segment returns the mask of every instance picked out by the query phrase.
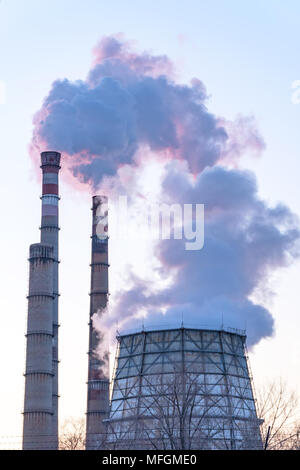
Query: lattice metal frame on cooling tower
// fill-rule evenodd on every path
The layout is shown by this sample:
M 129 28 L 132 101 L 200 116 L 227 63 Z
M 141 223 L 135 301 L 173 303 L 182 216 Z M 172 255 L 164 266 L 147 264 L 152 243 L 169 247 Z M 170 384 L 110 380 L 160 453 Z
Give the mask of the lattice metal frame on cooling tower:
M 118 336 L 118 348 L 114 373 L 110 416 L 108 422 L 108 447 L 113 448 L 130 448 L 157 449 L 180 447 L 182 434 L 185 448 L 220 449 L 230 449 L 261 448 L 261 439 L 259 427 L 245 347 L 246 334 L 238 330 L 229 329 L 223 330 L 182 328 L 178 329 L 147 331 Z M 188 402 L 186 391 L 182 392 L 184 383 L 184 391 L 192 382 L 195 396 L 189 412 L 190 416 L 186 419 L 183 432 L 174 421 L 175 411 L 175 404 L 170 406 L 174 392 L 174 384 L 179 380 L 181 384 L 178 389 Z M 167 429 L 170 425 L 172 416 L 172 436 Z M 194 438 L 185 439 L 186 434 Z

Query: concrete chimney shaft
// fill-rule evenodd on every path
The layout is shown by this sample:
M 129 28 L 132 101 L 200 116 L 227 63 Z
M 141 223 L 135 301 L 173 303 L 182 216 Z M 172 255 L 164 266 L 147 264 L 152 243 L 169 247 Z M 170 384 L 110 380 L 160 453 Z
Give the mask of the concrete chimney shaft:
M 103 419 L 107 418 L 109 413 L 109 371 L 108 357 L 99 358 L 95 353 L 98 345 L 102 338 L 93 327 L 92 321 L 92 317 L 97 311 L 100 316 L 107 306 L 108 298 L 108 251 L 107 218 L 108 214 L 107 207 L 107 198 L 104 196 L 94 196 L 92 208 L 93 217 L 92 230 L 91 281 L 90 302 L 89 339 L 88 364 L 87 418 L 86 420 L 86 449 L 92 450 L 101 449 L 103 445 L 103 440 L 105 436 L 105 426 L 103 423 Z
M 58 204 L 59 200 L 58 185 L 58 175 L 60 167 L 60 153 L 51 151 L 41 153 L 41 166 L 43 177 L 41 231 L 41 243 L 32 245 L 30 249 L 30 272 L 28 306 L 27 347 L 26 358 L 23 445 L 23 449 L 58 449 L 58 444 L 58 299 L 59 295 L 58 288 L 58 234 L 59 230 L 58 221 Z
M 53 246 L 45 244 L 32 244 L 30 248 L 29 260 L 30 264 L 29 290 L 28 301 L 27 339 L 25 381 L 24 419 L 23 424 L 23 450 L 42 450 L 57 449 L 56 440 L 52 433 L 52 384 L 53 380 L 52 357 L 52 343 L 53 333 L 52 329 L 53 301 L 53 271 L 54 261 Z
M 58 238 L 59 230 L 59 214 L 58 209 L 59 199 L 59 183 L 58 178 L 60 166 L 61 153 L 53 151 L 41 152 L 41 167 L 43 176 L 42 193 L 41 242 L 51 244 L 53 247 L 54 258 L 53 275 L 53 340 L 52 355 L 53 377 L 52 400 L 53 404 L 52 407 L 53 413 L 52 417 L 53 437 L 56 438 L 58 447 L 58 386 L 58 330 L 59 326 L 58 317 L 58 307 L 59 291 L 58 286 L 59 280 L 58 276 L 59 256 L 59 242 Z

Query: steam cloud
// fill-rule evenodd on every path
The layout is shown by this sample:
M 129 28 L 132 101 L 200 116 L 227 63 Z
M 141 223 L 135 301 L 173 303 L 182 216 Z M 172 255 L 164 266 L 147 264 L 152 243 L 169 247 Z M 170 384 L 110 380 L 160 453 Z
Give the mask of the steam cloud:
M 31 148 L 33 156 L 42 148 L 49 147 L 63 152 L 73 177 L 96 188 L 107 178 L 117 179 L 120 169 L 125 165 L 136 171 L 141 163 L 137 156 L 144 152 L 145 158 L 154 153 L 166 168 L 161 194 L 165 202 L 205 203 L 205 245 L 201 251 L 184 251 L 184 240 L 168 240 L 159 242 L 155 248 L 162 276 L 172 273 L 173 281 L 169 288 L 152 290 L 147 281 L 131 276 L 132 288 L 119 292 L 105 319 L 94 319 L 101 329 L 115 321 L 129 323 L 143 309 L 153 324 L 183 316 L 185 321 L 204 323 L 219 322 L 222 314 L 224 324 L 243 327 L 247 323 L 248 341 L 255 345 L 262 337 L 271 336 L 273 329 L 273 317 L 267 309 L 253 300 L 253 296 L 272 271 L 288 264 L 298 255 L 297 244 L 300 236 L 297 219 L 282 203 L 272 208 L 258 197 L 255 176 L 249 172 L 237 169 L 238 161 L 246 152 L 260 153 L 264 146 L 263 140 L 256 128 L 254 118 L 240 116 L 232 123 L 209 112 L 206 106 L 207 98 L 205 87 L 200 80 L 194 78 L 188 86 L 176 83 L 173 65 L 167 57 L 134 52 L 130 44 L 119 35 L 102 39 L 94 51 L 94 64 L 86 80 L 73 82 L 66 79 L 56 81 L 34 120 L 35 125 Z
M 220 119 L 209 113 L 205 105 L 207 98 L 205 87 L 199 79 L 193 79 L 190 86 L 176 84 L 172 79 L 172 64 L 166 56 L 152 56 L 146 53 L 138 55 L 132 52 L 128 43 L 116 37 L 108 37 L 103 39 L 95 49 L 95 64 L 85 81 L 71 82 L 67 79 L 55 81 L 41 109 L 34 118 L 35 129 L 32 144 L 32 151 L 38 151 L 46 145 L 62 151 L 69 156 L 70 167 L 74 175 L 96 187 L 105 175 L 114 176 L 118 168 L 125 164 L 135 164 L 135 156 L 138 149 L 145 146 L 162 156 L 187 160 L 191 172 L 195 174 L 225 158 L 237 158 L 246 147 L 258 152 L 265 144 L 255 129 L 251 118 L 239 117 L 236 123 L 230 123 Z M 231 135 L 226 131 L 226 127 L 231 131 Z
M 287 207 L 280 205 L 270 209 L 258 196 L 254 174 L 249 172 L 229 169 L 217 166 L 205 169 L 192 184 L 188 173 L 184 173 L 180 165 L 171 164 L 163 185 L 163 193 L 172 202 L 181 202 L 190 203 L 201 200 L 205 205 L 205 244 L 203 249 L 198 251 L 185 251 L 184 246 L 185 240 L 161 240 L 157 247 L 157 255 L 162 263 L 160 268 L 162 276 L 174 271 L 174 278 L 171 286 L 158 292 L 149 292 L 149 283 L 136 279 L 134 288 L 120 296 L 119 302 L 115 309 L 115 318 L 134 318 L 140 310 L 146 308 L 153 324 L 161 322 L 161 309 L 166 310 L 162 320 L 167 324 L 176 321 L 178 325 L 183 317 L 184 323 L 196 325 L 197 323 L 218 326 L 223 322 L 225 326 L 247 327 L 248 343 L 253 345 L 263 337 L 271 335 L 273 328 L 273 318 L 268 310 L 250 299 L 256 288 L 266 283 L 269 273 L 281 266 L 287 266 L 294 257 L 298 256 L 296 245 L 299 235 L 296 220 Z

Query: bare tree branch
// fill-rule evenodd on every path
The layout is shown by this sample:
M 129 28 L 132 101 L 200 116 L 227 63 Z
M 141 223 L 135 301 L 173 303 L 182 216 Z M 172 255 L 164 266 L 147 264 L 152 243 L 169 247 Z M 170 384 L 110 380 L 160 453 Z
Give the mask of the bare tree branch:
M 85 422 L 84 418 L 74 419 L 76 418 L 67 418 L 64 422 L 61 428 L 60 436 L 59 441 L 59 450 L 85 450 Z

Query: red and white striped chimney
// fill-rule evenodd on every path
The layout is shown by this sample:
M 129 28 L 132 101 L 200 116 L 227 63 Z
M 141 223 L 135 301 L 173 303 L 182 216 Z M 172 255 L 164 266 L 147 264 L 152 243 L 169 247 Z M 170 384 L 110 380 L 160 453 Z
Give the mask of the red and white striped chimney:
M 99 345 L 99 342 L 103 340 L 100 333 L 95 330 L 92 323 L 92 317 L 96 312 L 99 315 L 106 310 L 108 299 L 108 247 L 107 224 L 108 211 L 107 206 L 107 198 L 104 196 L 94 196 L 92 208 L 93 217 L 92 234 L 91 277 L 90 306 L 89 336 L 87 398 L 86 439 L 86 449 L 91 450 L 102 449 L 105 436 L 105 425 L 102 420 L 107 418 L 109 413 L 109 362 L 108 354 L 104 353 L 104 357 L 99 357 L 95 352 Z
M 30 246 L 30 272 L 28 306 L 27 340 L 25 383 L 24 418 L 23 431 L 23 449 L 58 449 L 58 295 L 58 230 L 58 204 L 59 200 L 58 183 L 58 176 L 60 168 L 60 153 L 53 151 L 48 151 L 41 154 L 41 167 L 43 175 L 41 231 L 41 243 Z

